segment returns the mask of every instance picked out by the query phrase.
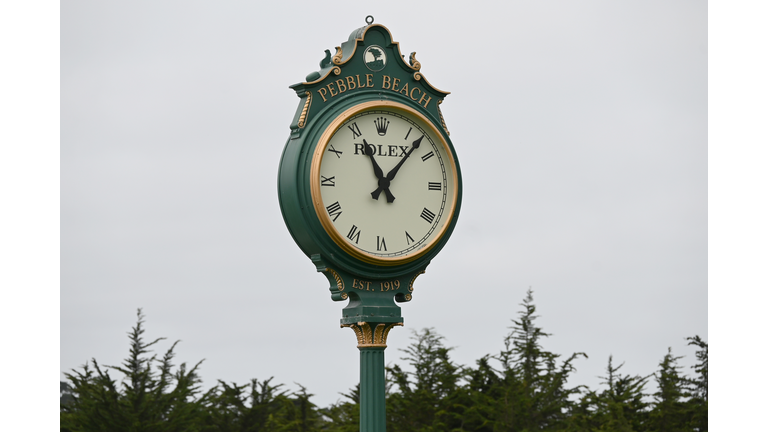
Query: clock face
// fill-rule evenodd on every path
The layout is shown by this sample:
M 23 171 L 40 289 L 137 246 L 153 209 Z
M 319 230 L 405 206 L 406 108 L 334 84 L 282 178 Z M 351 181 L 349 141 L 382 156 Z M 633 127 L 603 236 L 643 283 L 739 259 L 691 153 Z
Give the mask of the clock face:
M 441 238 L 451 221 L 457 199 L 457 171 L 451 151 L 440 133 L 425 116 L 410 108 L 397 102 L 384 101 L 363 103 L 348 110 L 332 122 L 320 139 L 312 160 L 311 187 L 314 206 L 322 225 L 337 245 L 356 258 L 379 265 L 394 265 L 410 261 L 423 255 Z

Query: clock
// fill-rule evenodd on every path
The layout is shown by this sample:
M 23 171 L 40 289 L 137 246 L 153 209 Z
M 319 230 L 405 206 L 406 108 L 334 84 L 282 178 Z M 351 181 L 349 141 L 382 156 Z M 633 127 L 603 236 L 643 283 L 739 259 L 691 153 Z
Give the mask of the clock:
M 394 266 L 414 261 L 428 253 L 439 242 L 453 222 L 459 197 L 459 173 L 453 153 L 442 132 L 424 114 L 405 104 L 388 100 L 361 102 L 347 109 L 333 119 L 321 134 L 312 156 L 309 176 L 312 204 L 323 229 L 336 245 L 354 259 L 379 266 Z

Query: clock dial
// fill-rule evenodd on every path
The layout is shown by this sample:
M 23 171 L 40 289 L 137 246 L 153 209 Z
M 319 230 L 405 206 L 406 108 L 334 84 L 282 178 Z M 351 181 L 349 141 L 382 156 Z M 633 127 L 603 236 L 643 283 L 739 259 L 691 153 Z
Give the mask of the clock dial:
M 442 235 L 451 220 L 457 197 L 455 162 L 447 144 L 437 129 L 421 113 L 394 102 L 368 102 L 349 110 L 332 123 L 319 142 L 312 163 L 312 192 L 316 210 L 323 226 L 336 243 L 352 255 L 377 264 L 397 264 L 414 259 L 426 252 Z

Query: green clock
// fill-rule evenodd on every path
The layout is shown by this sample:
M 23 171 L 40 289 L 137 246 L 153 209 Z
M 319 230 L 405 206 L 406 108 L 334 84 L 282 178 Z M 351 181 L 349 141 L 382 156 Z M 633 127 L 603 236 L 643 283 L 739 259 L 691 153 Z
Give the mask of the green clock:
M 441 239 L 453 218 L 458 200 L 458 173 L 455 159 L 443 135 L 427 117 L 409 106 L 394 101 L 370 101 L 358 104 L 344 111 L 329 124 L 321 136 L 312 156 L 310 178 L 313 207 L 324 230 L 337 246 L 354 258 L 374 265 L 391 266 L 411 262 L 425 255 Z
M 456 224 L 462 199 L 462 185 L 459 163 L 439 106 L 448 94 L 432 86 L 421 72 L 421 65 L 412 52 L 407 60 L 385 26 L 370 23 L 365 27 L 355 30 L 332 56 L 328 49 L 318 71 L 307 74 L 306 81 L 292 85 L 300 101 L 291 124 L 291 133 L 283 151 L 278 176 L 278 193 L 283 218 L 295 242 L 329 280 L 332 300 L 352 300 L 343 319 L 360 320 L 365 315 L 397 322 L 402 317 L 392 302 L 410 301 L 415 279 L 444 247 Z

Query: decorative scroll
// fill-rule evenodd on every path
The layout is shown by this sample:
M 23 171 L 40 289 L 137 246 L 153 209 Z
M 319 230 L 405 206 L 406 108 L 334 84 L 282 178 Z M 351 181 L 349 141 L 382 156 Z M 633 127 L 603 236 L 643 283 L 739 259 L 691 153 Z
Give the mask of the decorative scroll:
M 299 128 L 303 128 L 305 126 L 306 122 L 307 113 L 308 113 L 311 103 L 312 97 L 311 92 L 307 91 L 306 93 L 305 91 L 306 99 L 306 100 L 303 108 L 298 122 L 298 126 Z
M 410 292 L 413 292 L 414 288 L 413 285 L 415 281 L 418 276 L 425 273 L 425 271 L 421 271 L 415 275 L 414 276 L 411 281 L 408 288 Z M 408 298 L 409 300 L 411 299 L 409 298 Z M 407 297 L 409 297 L 408 295 Z
M 337 66 L 335 66 L 332 70 L 335 75 L 339 75 L 341 73 L 341 69 Z
M 336 54 L 334 55 L 332 60 L 334 64 L 338 65 L 341 64 L 342 54 L 342 48 L 339 46 L 336 47 Z
M 417 71 L 419 71 L 421 67 L 421 63 L 417 60 L 416 59 L 415 54 L 416 56 L 416 52 L 412 52 L 410 55 L 409 62 L 411 67 Z

